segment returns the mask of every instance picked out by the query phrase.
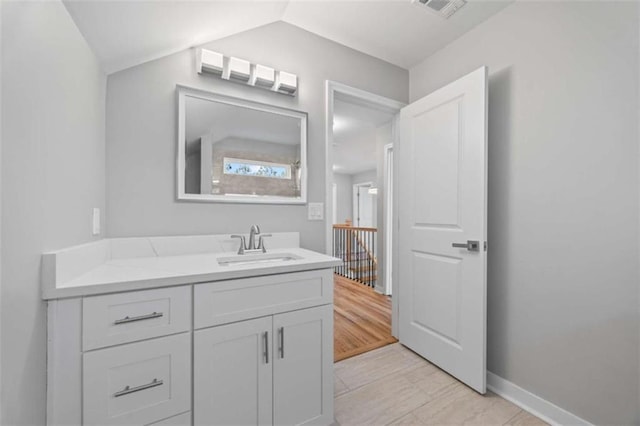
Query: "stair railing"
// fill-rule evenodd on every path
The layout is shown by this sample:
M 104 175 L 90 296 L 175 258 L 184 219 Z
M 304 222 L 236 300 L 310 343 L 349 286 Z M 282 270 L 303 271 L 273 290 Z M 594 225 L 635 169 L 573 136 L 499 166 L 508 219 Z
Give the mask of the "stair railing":
M 374 288 L 377 278 L 377 265 L 376 244 L 377 228 L 363 227 L 354 227 L 348 224 L 338 224 L 333 226 L 333 256 L 342 259 L 342 264 L 334 269 L 335 273 Z

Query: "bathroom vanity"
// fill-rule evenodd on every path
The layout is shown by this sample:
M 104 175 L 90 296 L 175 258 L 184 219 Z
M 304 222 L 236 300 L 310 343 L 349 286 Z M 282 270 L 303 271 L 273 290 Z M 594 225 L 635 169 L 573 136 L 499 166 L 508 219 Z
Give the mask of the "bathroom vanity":
M 333 424 L 333 268 L 340 260 L 299 248 L 297 233 L 272 234 L 267 253 L 236 255 L 238 241 L 225 236 L 166 237 L 110 239 L 43 255 L 43 298 L 48 301 L 48 347 L 47 424 L 125 425 Z

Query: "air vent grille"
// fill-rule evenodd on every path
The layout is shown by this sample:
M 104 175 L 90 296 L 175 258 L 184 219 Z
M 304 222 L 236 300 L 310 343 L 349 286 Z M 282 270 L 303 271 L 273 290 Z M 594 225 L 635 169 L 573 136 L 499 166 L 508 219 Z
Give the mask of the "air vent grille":
M 461 8 L 466 4 L 466 0 L 412 0 L 413 3 L 424 6 L 428 10 L 446 19 L 452 16 L 455 12 Z

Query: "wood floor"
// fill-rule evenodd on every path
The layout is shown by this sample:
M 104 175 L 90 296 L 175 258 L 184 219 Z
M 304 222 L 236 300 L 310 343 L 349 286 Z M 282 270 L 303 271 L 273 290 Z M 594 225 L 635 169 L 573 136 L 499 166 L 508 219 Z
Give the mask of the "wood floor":
M 391 299 L 374 291 L 372 288 L 340 276 L 334 274 L 334 361 L 340 361 L 398 341 L 391 335 Z
M 513 404 L 490 392 L 483 396 L 475 392 L 414 353 L 399 344 L 393 344 L 334 364 L 335 394 L 335 413 L 336 423 L 342 426 L 355 425 L 476 425 L 545 426 L 544 422 Z

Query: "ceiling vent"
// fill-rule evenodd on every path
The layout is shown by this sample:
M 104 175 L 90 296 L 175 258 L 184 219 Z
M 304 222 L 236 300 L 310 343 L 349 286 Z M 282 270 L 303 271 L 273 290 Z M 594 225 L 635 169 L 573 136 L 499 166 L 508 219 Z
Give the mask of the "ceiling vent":
M 428 10 L 446 19 L 452 16 L 452 15 L 466 4 L 466 0 L 412 0 L 413 3 L 424 6 Z

